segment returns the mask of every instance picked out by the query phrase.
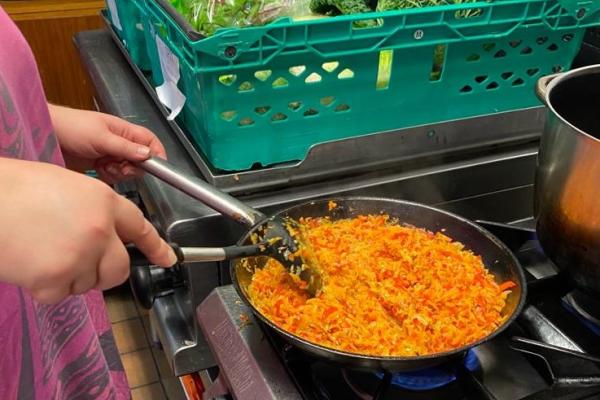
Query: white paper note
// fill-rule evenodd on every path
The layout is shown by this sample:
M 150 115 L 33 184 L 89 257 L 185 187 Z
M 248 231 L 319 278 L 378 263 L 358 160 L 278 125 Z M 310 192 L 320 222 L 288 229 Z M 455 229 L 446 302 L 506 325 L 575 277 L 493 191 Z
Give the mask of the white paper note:
M 182 110 L 186 100 L 186 98 L 176 85 L 169 81 L 165 81 L 162 85 L 156 88 L 156 91 L 158 98 L 162 104 L 170 110 L 170 115 L 166 118 L 170 121 L 174 120 L 175 118 Z
M 159 36 L 155 34 L 155 38 L 157 46 L 160 64 L 164 80 L 163 84 L 156 88 L 157 95 L 162 104 L 170 110 L 170 114 L 167 120 L 172 120 L 182 111 L 186 98 L 177 86 L 180 77 L 179 64 L 179 60 L 175 54 L 174 55 Z
M 110 13 L 113 25 L 118 29 L 121 31 L 123 30 L 122 25 L 121 25 L 116 4 L 116 0 L 106 0 Z

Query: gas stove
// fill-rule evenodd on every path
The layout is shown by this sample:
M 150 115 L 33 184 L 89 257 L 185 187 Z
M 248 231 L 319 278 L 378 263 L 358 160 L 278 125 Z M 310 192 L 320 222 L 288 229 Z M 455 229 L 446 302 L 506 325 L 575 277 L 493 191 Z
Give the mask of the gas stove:
M 464 358 L 453 363 L 413 373 L 389 374 L 352 370 L 317 359 L 292 346 L 254 317 L 230 285 L 216 288 L 197 309 L 197 318 L 219 366 L 219 372 L 213 375 L 215 383 L 208 387 L 204 398 L 271 399 L 354 399 L 358 400 L 385 399 L 483 399 L 487 400 L 544 399 L 600 399 L 600 323 L 589 314 L 600 310 L 591 308 L 584 295 L 570 291 L 552 263 L 544 254 L 536 239 L 534 230 L 522 227 L 485 222 L 479 222 L 510 247 L 525 269 L 528 283 L 528 303 L 518 320 L 500 336 L 467 352 Z
M 182 132 L 164 117 L 165 110 L 156 104 L 143 81 L 143 74 L 133 69 L 108 31 L 100 30 L 76 34 L 75 43 L 94 88 L 97 108 L 150 128 L 164 144 L 170 161 L 184 172 L 202 177 L 266 214 L 312 199 L 335 196 L 370 196 L 398 198 L 432 205 L 469 218 L 521 225 L 531 223 L 534 174 L 539 135 L 543 127 L 543 109 L 539 107 L 386 133 L 369 142 L 358 140 L 315 147 L 313 160 L 319 163 L 281 166 L 268 171 L 248 171 L 237 174 L 210 170 L 182 137 Z M 560 280 L 551 264 L 537 252 L 520 249 L 524 242 L 517 242 L 512 248 L 531 258 L 529 266 L 532 298 L 520 321 L 504 336 L 475 350 L 465 363 L 444 367 L 435 375 L 399 377 L 366 375 L 321 363 L 280 342 L 256 322 L 247 325 L 235 317 L 247 313 L 232 287 L 227 263 L 194 263 L 168 274 L 164 270 L 152 269 L 152 284 L 142 293 L 152 305 L 150 319 L 156 344 L 162 347 L 174 374 L 178 376 L 203 371 L 203 376 L 228 360 L 217 349 L 231 349 L 232 364 L 221 369 L 226 372 L 212 389 L 215 393 L 252 387 L 262 381 L 262 389 L 238 398 L 304 398 L 359 399 L 372 397 L 378 390 L 387 398 L 401 393 L 400 398 L 468 397 L 471 390 L 480 395 L 482 386 L 499 398 L 520 398 L 550 387 L 548 374 L 527 354 L 511 348 L 533 344 L 510 340 L 514 335 L 537 340 L 547 336 L 573 351 L 585 351 L 592 355 L 593 339 L 581 342 L 582 323 L 565 308 L 568 303 L 575 309 L 587 308 L 576 293 L 566 298 L 570 303 L 561 302 L 566 293 L 557 296 Z M 234 244 L 244 233 L 243 228 L 152 177 L 145 177 L 136 183 L 119 186 L 118 190 L 136 202 L 165 238 L 182 246 L 220 246 Z M 201 303 L 204 308 L 214 307 L 212 326 L 221 323 L 222 341 L 215 343 L 209 331 L 203 332 L 195 317 L 196 309 Z M 554 375 L 558 381 L 582 381 L 561 373 Z M 597 372 L 585 375 L 590 386 L 597 384 Z M 342 156 L 351 150 L 354 165 L 349 166 Z M 416 390 L 412 385 L 424 382 L 427 390 Z M 252 365 L 249 370 L 235 365 Z

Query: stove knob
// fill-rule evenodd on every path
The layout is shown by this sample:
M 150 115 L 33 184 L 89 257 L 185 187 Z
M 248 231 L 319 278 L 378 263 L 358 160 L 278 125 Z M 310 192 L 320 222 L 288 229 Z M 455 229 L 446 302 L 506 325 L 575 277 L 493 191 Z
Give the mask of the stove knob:
M 131 288 L 134 296 L 141 306 L 146 309 L 150 309 L 152 306 L 155 298 L 152 292 L 152 283 L 150 271 L 150 266 L 134 266 L 131 270 L 129 279 Z
M 165 296 L 173 293 L 174 289 L 183 285 L 182 275 L 179 267 L 177 266 L 168 269 L 152 266 L 133 266 L 130 275 L 130 283 L 134 296 L 144 309 L 151 309 L 154 302 L 157 297 Z
M 138 266 L 132 268 L 130 280 L 131 287 L 134 295 L 138 301 L 144 308 L 148 309 L 152 308 L 154 302 L 157 297 L 169 295 L 173 293 L 174 289 L 183 286 L 181 274 L 179 267 L 174 267 L 166 269 L 154 266 Z

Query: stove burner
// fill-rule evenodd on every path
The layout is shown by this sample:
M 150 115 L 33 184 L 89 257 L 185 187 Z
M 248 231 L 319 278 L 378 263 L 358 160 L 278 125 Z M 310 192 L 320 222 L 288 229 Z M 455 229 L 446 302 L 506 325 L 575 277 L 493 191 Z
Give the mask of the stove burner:
M 600 336 L 600 302 L 591 298 L 582 292 L 574 291 L 565 296 L 562 300 L 562 304 L 567 310 L 573 314 L 589 329 L 596 334 Z
M 409 390 L 422 391 L 435 389 L 446 385 L 456 380 L 456 376 L 453 371 L 440 367 L 434 367 L 419 371 L 394 374 L 391 381 L 392 385 L 398 386 Z M 467 369 L 472 372 L 480 368 L 480 363 L 474 351 L 469 349 L 464 360 L 464 364 Z M 382 379 L 384 375 L 378 372 L 377 376 Z
M 434 367 L 419 371 L 402 373 L 390 374 L 362 372 L 343 369 L 342 375 L 345 382 L 359 400 L 379 400 L 391 398 L 405 398 L 426 399 L 430 398 L 463 399 L 463 393 L 461 387 L 455 383 L 458 379 L 455 371 L 456 365 L 448 364 L 444 366 Z M 481 365 L 474 351 L 470 350 L 467 353 L 463 362 L 466 371 L 473 372 L 480 369 Z
M 412 390 L 404 388 L 391 382 L 393 375 L 386 375 L 382 378 L 378 377 L 373 373 L 348 370 L 344 369 L 342 373 L 343 380 L 353 395 L 351 398 L 362 400 L 379 400 L 404 399 L 427 400 L 433 399 L 456 400 L 460 400 L 464 399 L 464 392 L 462 386 L 458 384 L 459 380 L 453 381 L 446 385 L 428 390 Z

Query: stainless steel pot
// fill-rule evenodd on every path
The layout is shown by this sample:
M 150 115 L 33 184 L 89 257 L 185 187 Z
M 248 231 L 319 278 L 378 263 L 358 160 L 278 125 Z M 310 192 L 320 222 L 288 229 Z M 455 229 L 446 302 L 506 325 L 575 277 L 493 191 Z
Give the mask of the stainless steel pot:
M 569 279 L 576 288 L 600 300 L 600 106 L 600 64 L 542 78 L 538 82 L 537 95 L 548 107 L 546 124 L 542 138 L 537 163 L 534 210 L 537 221 L 537 234 L 544 250 Z

